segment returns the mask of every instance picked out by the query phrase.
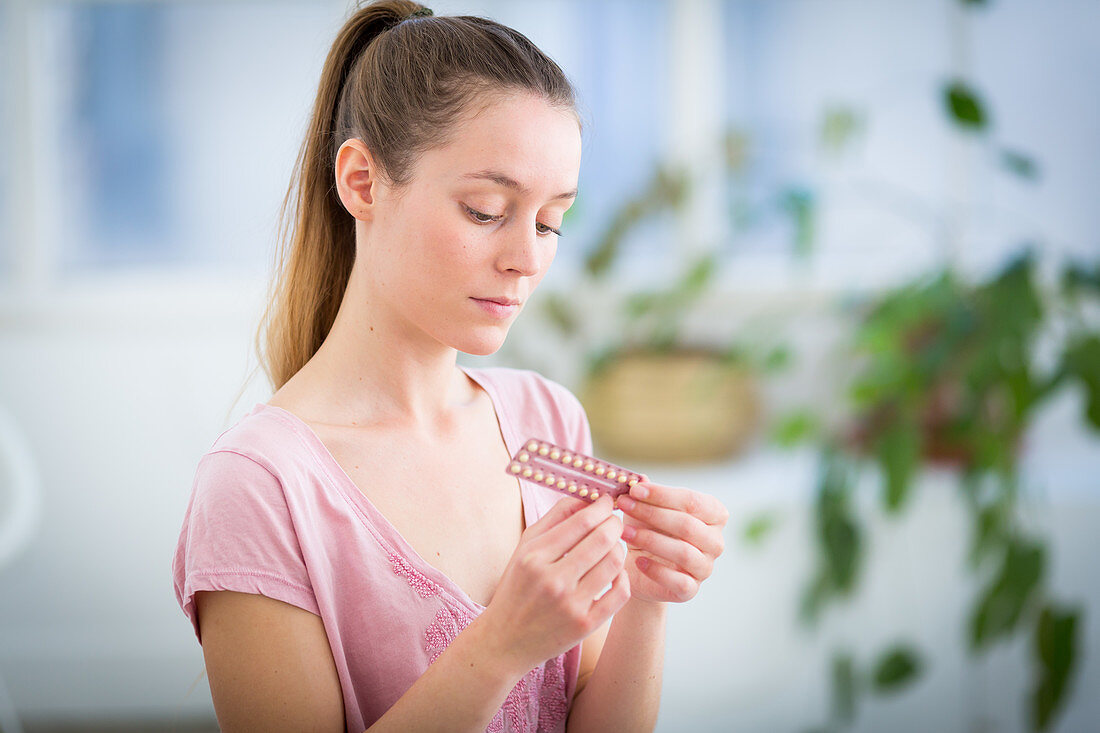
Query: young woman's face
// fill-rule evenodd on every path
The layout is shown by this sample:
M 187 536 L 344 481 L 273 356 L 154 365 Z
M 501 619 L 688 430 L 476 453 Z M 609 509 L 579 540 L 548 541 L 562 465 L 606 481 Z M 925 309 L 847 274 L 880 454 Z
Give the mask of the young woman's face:
M 507 97 L 457 126 L 448 145 L 425 152 L 414 165 L 412 182 L 396 193 L 381 185 L 367 241 L 362 249 L 371 294 L 380 295 L 390 313 L 446 345 L 469 354 L 488 355 L 499 349 L 512 322 L 535 290 L 553 260 L 564 213 L 574 202 L 581 156 L 581 136 L 575 116 L 536 97 L 519 95 Z M 485 302 L 490 299 L 504 299 L 518 304 L 505 307 Z

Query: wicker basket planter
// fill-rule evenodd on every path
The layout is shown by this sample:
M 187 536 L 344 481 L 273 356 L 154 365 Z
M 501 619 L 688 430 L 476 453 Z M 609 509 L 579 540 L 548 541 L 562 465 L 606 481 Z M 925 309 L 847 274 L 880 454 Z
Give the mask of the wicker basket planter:
M 587 412 L 597 450 L 609 457 L 631 460 L 681 463 L 722 460 L 733 456 L 742 448 L 757 426 L 759 407 L 753 376 L 744 368 L 729 362 L 720 353 L 703 350 L 678 350 L 664 353 L 637 351 L 620 354 L 583 383 L 579 396 Z

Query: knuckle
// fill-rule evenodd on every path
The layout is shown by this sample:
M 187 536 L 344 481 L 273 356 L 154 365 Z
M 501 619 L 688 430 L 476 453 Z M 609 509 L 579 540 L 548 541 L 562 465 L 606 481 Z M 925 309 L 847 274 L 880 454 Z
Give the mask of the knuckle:
M 517 559 L 517 570 L 525 576 L 530 576 L 536 573 L 536 569 L 538 565 L 537 559 L 533 553 L 528 552 L 520 555 Z
M 555 576 L 544 576 L 541 584 L 541 588 L 545 596 L 554 601 L 561 601 L 567 596 L 565 584 Z

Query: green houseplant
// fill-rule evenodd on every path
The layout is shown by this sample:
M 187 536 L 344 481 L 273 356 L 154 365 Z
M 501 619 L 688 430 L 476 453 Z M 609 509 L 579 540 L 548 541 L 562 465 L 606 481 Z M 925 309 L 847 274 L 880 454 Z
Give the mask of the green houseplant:
M 1018 462 L 1022 442 L 1039 409 L 1064 387 L 1079 387 L 1084 397 L 1083 423 L 1090 429 L 1100 429 L 1100 327 L 1095 320 L 1100 301 L 1100 263 L 1063 263 L 1060 279 L 1039 284 L 1037 259 L 1030 250 L 1010 261 L 995 276 L 974 283 L 949 266 L 875 297 L 857 316 L 856 331 L 842 360 L 856 369 L 846 388 L 848 419 L 833 424 L 810 411 L 797 412 L 778 422 L 774 436 L 784 446 L 807 441 L 819 446 L 821 468 L 812 506 L 816 565 L 800 600 L 800 618 L 805 625 L 816 625 L 825 606 L 849 601 L 858 589 L 867 551 L 866 534 L 854 510 L 854 487 L 866 476 L 878 481 L 883 513 L 896 517 L 906 510 L 917 475 L 928 467 L 953 468 L 971 531 L 966 563 L 980 588 L 964 620 L 968 653 L 981 656 L 994 645 L 1028 634 L 1034 680 L 1025 707 L 1031 729 L 1048 730 L 1072 693 L 1084 608 L 1056 599 L 1046 585 L 1049 541 L 1028 526 Z M 911 644 L 900 640 L 863 662 L 844 649 L 835 649 L 827 674 L 833 691 L 830 717 L 818 730 L 831 731 L 852 724 L 861 693 L 891 694 L 918 679 L 930 661 Z M 984 147 L 1004 170 L 1024 181 L 1037 181 L 1040 169 L 1030 156 L 998 144 L 990 134 L 990 115 L 978 91 L 965 79 L 953 78 L 942 84 L 940 100 L 948 121 L 967 139 Z M 745 524 L 745 540 L 759 543 L 775 522 L 766 514 Z M 1041 337 L 1047 361 L 1036 359 L 1036 343 Z M 985 5 L 979 0 L 959 0 L 970 9 Z
M 781 443 L 815 440 L 823 449 L 822 471 L 815 502 L 815 541 L 821 555 L 802 598 L 801 619 L 813 625 L 826 604 L 850 597 L 857 588 L 865 554 L 862 529 L 852 509 L 852 491 L 862 471 L 874 470 L 881 478 L 881 506 L 887 514 L 898 515 L 906 508 L 917 471 L 923 466 L 950 466 L 956 470 L 971 529 L 967 564 L 982 586 L 965 620 L 970 653 L 977 655 L 1017 634 L 1030 633 L 1035 681 L 1027 707 L 1033 730 L 1045 730 L 1066 702 L 1078 664 L 1079 634 L 1084 608 L 1055 599 L 1045 583 L 1049 543 L 1027 527 L 1019 502 L 1022 488 L 1018 470 L 1019 444 L 1039 408 L 1063 387 L 1077 385 L 1085 396 L 1083 424 L 1100 432 L 1100 329 L 1087 315 L 1100 306 L 1100 263 L 1067 265 L 1057 286 L 1044 293 L 1037 284 L 1035 256 L 1026 251 L 985 282 L 969 283 L 949 268 L 882 295 L 865 308 L 853 338 L 851 357 L 857 368 L 847 391 L 851 415 L 833 427 L 808 412 L 790 416 L 777 428 Z M 885 650 L 875 664 L 861 671 L 849 655 L 839 653 L 833 661 L 833 724 L 851 722 L 859 690 L 891 691 L 916 679 L 927 662 L 912 646 L 900 644 Z M 1034 346 L 1041 334 L 1055 343 L 1055 362 L 1044 369 L 1035 365 Z

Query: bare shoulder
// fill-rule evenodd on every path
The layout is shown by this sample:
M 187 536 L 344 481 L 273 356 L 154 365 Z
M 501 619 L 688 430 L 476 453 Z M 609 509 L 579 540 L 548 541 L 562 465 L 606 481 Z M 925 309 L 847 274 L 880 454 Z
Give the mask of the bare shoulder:
M 214 705 L 221 730 L 225 732 L 252 730 L 311 730 L 338 733 L 345 730 L 345 716 L 340 682 L 322 620 L 315 614 L 287 603 L 257 594 L 228 591 L 198 591 L 195 599 L 199 622 L 201 642 Z

